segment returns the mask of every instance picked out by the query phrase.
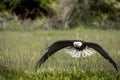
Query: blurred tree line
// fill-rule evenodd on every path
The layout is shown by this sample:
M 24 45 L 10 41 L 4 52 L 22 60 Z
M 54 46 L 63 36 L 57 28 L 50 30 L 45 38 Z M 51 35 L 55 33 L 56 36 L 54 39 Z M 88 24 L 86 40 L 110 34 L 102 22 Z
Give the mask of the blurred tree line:
M 86 25 L 90 27 L 94 26 L 104 28 L 111 28 L 109 27 L 116 29 L 120 29 L 120 23 L 119 25 L 120 19 L 120 0 L 0 0 L 0 12 L 6 11 L 11 14 L 13 15 L 17 15 L 19 19 L 23 19 L 21 20 L 28 19 L 34 20 L 37 18 L 48 18 L 44 23 L 42 26 L 44 27 L 47 25 L 43 25 L 47 23 L 49 26 L 50 27 L 58 29 L 65 28 L 71 28 L 80 25 Z
M 47 16 L 51 16 L 52 12 L 52 9 L 50 9 L 49 4 L 54 0 L 1 0 L 0 3 L 0 11 L 8 11 L 12 13 L 13 14 L 17 15 L 19 18 L 24 19 L 29 18 L 33 20 L 34 19 L 40 16 L 44 16 L 43 15 Z

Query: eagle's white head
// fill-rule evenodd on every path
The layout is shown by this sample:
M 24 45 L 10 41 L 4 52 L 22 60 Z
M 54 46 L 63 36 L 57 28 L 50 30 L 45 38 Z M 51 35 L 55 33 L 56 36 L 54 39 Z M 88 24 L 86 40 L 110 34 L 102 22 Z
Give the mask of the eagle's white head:
M 80 42 L 75 42 L 73 43 L 74 47 L 78 47 L 77 48 L 81 47 L 83 43 L 79 41 Z

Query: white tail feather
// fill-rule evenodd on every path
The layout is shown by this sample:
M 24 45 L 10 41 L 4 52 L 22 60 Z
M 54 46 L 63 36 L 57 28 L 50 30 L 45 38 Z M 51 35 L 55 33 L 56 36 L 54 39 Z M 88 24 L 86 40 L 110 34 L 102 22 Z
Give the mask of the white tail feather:
M 91 56 L 94 52 L 94 51 L 86 47 L 85 49 L 81 51 L 77 50 L 74 48 L 69 47 L 67 48 L 66 49 L 66 53 L 70 54 L 71 56 L 76 58 L 83 57 Z

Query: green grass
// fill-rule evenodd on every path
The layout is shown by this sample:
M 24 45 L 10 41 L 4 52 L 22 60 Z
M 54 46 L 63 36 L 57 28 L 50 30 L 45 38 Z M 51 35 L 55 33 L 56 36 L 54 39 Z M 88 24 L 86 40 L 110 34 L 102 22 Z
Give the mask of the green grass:
M 40 80 L 48 80 L 46 79 L 53 80 L 57 80 L 55 79 L 62 80 L 89 80 L 119 80 L 120 78 L 120 72 L 116 73 L 115 70 L 112 65 L 97 53 L 91 56 L 91 57 L 83 58 L 75 59 L 77 58 L 72 58 L 69 54 L 65 54 L 65 53 L 64 49 L 58 52 L 49 58 L 39 69 L 37 73 L 33 72 L 34 67 L 36 63 L 44 53 L 49 45 L 53 43 L 55 41 L 65 39 L 77 39 L 82 40 L 95 42 L 101 45 L 109 54 L 116 62 L 120 68 L 120 31 L 112 30 L 105 30 L 93 29 L 75 28 L 77 29 L 67 30 L 46 30 L 30 31 L 26 32 L 18 31 L 1 31 L 0 34 L 0 80 Z

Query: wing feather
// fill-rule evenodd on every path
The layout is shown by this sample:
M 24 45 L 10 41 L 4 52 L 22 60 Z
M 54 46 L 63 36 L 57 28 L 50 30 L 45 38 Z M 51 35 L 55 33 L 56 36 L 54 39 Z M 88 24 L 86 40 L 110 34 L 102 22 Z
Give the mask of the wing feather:
M 100 54 L 112 64 L 116 70 L 117 71 L 118 71 L 118 67 L 114 60 L 110 57 L 106 51 L 99 45 L 95 43 L 88 42 L 84 43 L 89 47 L 93 48 L 94 49 L 100 53 Z
M 41 58 L 37 63 L 35 69 L 36 72 L 37 70 L 41 65 L 41 64 L 45 62 L 48 58 L 49 57 L 56 52 L 62 49 L 63 48 L 74 45 L 71 43 L 73 42 L 69 40 L 66 40 L 62 41 L 58 41 L 54 43 L 50 46 L 49 45 L 48 50 Z

